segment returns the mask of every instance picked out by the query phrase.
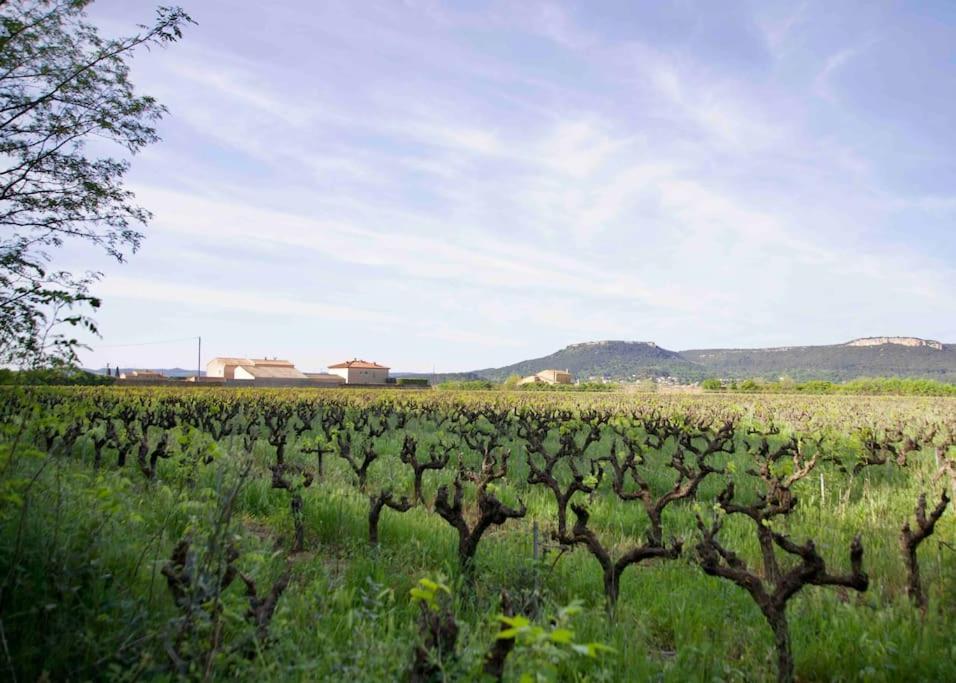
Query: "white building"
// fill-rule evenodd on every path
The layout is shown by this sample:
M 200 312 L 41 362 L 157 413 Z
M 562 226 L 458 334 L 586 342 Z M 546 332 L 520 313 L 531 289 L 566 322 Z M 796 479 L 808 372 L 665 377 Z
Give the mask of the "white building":
M 219 377 L 229 380 L 286 379 L 307 379 L 306 375 L 294 367 L 291 361 L 275 359 L 257 359 L 226 357 L 218 357 L 207 362 L 206 377 Z
M 330 373 L 344 378 L 347 384 L 371 384 L 378 385 L 387 383 L 389 368 L 376 363 L 357 359 L 332 365 L 328 368 Z
M 119 375 L 120 380 L 137 381 L 154 381 L 167 379 L 163 374 L 157 371 L 145 370 L 133 370 Z
M 522 379 L 518 383 L 519 385 L 532 384 L 547 384 L 551 385 L 560 384 L 572 384 L 572 377 L 571 372 L 552 369 L 548 369 Z

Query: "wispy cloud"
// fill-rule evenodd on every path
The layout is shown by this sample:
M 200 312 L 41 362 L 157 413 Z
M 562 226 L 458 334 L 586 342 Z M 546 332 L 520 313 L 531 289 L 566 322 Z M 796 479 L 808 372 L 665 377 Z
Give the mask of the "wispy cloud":
M 352 306 L 343 306 L 306 299 L 298 299 L 278 296 L 274 293 L 264 294 L 257 289 L 217 288 L 193 284 L 184 284 L 171 280 L 142 279 L 122 276 L 112 276 L 97 287 L 97 293 L 105 297 L 143 302 L 161 302 L 204 311 L 237 311 L 256 314 L 265 317 L 318 317 L 335 322 L 373 322 L 387 324 L 396 321 L 396 316 L 386 311 L 363 310 Z
M 681 12 L 679 7 L 635 7 L 612 18 L 566 2 L 490 3 L 479 8 L 416 0 L 400 3 L 278 3 L 267 18 L 226 0 L 209 0 L 186 42 L 136 65 L 135 82 L 171 107 L 163 144 L 137 160 L 132 177 L 140 200 L 157 214 L 142 255 L 121 270 L 106 266 L 104 330 L 148 327 L 149 315 L 119 301 L 170 305 L 181 299 L 207 324 L 241 336 L 236 314 L 266 316 L 277 324 L 256 334 L 275 334 L 316 361 L 375 343 L 386 347 L 391 365 L 465 369 L 550 351 L 562 343 L 605 337 L 649 339 L 673 346 L 823 342 L 899 329 L 900 319 L 924 336 L 955 338 L 956 245 L 942 231 L 952 203 L 943 190 L 897 186 L 898 158 L 880 138 L 880 116 L 854 105 L 863 94 L 840 74 L 878 68 L 892 43 L 874 40 L 873 16 L 859 12 L 860 30 L 829 31 L 825 14 L 813 4 L 727 15 Z M 766 55 L 748 62 L 732 50 L 740 35 L 751 35 Z M 299 332 L 322 336 L 321 350 L 291 335 L 295 315 L 306 320 Z M 952 169 L 950 148 L 932 159 L 938 168 Z M 114 4 L 114 21 L 126 10 Z

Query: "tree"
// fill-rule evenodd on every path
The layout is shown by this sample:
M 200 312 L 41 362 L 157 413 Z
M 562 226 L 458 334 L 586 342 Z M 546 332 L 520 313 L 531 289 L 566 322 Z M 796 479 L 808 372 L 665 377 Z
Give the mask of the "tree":
M 757 443 L 745 439 L 743 444 L 750 452 L 757 467 L 746 472 L 758 479 L 762 485 L 756 501 L 745 503 L 738 501 L 734 481 L 730 480 L 718 497 L 716 508 L 721 512 L 708 528 L 698 513 L 696 521 L 702 537 L 696 548 L 700 566 L 706 574 L 733 582 L 748 592 L 772 629 L 777 653 L 778 683 L 794 683 L 794 661 L 786 609 L 789 602 L 806 586 L 835 586 L 865 592 L 870 581 L 863 569 L 863 546 L 858 535 L 850 545 L 850 573 L 832 574 L 812 539 L 801 545 L 779 531 L 780 520 L 793 512 L 798 502 L 792 488 L 813 470 L 819 458 L 822 440 L 816 441 L 814 454 L 809 457 L 804 445 L 809 441 L 792 436 L 778 446 L 771 445 L 770 438 L 780 431 L 773 427 L 764 433 L 751 428 L 750 434 L 759 436 Z M 753 567 L 718 539 L 724 516 L 739 515 L 750 519 L 760 551 L 762 568 Z M 788 567 L 781 562 L 780 553 L 796 561 Z
M 129 60 L 137 48 L 168 44 L 180 39 L 182 27 L 193 20 L 179 7 L 159 7 L 153 25 L 140 27 L 139 34 L 107 40 L 84 17 L 91 0 L 28 0 L 0 4 L 0 272 L 0 363 L 30 367 L 59 362 L 74 363 L 79 341 L 63 330 L 97 330 L 88 313 L 101 303 L 89 290 L 99 273 L 73 273 L 53 267 L 53 252 L 70 240 L 92 244 L 120 262 L 138 247 L 151 213 L 135 204 L 135 197 L 123 184 L 130 156 L 159 139 L 154 126 L 167 110 L 152 97 L 136 94 L 129 78 Z M 100 156 L 87 150 L 88 141 L 117 145 L 123 158 Z
M 503 387 L 509 389 L 517 387 L 522 378 L 518 373 L 512 373 L 506 378 L 502 384 Z

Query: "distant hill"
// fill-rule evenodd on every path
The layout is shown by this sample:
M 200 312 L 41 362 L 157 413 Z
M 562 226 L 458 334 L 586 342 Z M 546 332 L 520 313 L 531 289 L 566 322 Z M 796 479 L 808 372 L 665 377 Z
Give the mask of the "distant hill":
M 526 360 L 499 368 L 488 368 L 458 373 L 445 373 L 437 375 L 410 373 L 396 373 L 396 375 L 428 377 L 436 381 L 480 379 L 502 381 L 512 375 L 527 376 L 546 369 L 560 369 L 570 371 L 576 379 L 582 380 L 606 378 L 621 381 L 627 381 L 666 376 L 678 377 L 686 381 L 700 380 L 708 376 L 706 371 L 696 363 L 683 358 L 676 352 L 659 347 L 654 342 L 621 341 L 609 340 L 573 344 L 544 357 Z
M 396 375 L 430 377 L 437 381 L 475 379 L 503 380 L 513 374 L 524 376 L 546 369 L 567 369 L 578 379 L 601 378 L 618 381 L 630 381 L 643 378 L 674 377 L 684 382 L 697 381 L 707 377 L 738 379 L 757 377 L 776 379 L 785 375 L 799 381 L 814 379 L 841 381 L 862 377 L 889 376 L 924 378 L 956 383 L 956 345 L 912 337 L 871 337 L 834 345 L 784 347 L 757 349 L 699 349 L 676 352 L 662 348 L 651 342 L 617 341 L 599 341 L 574 344 L 549 355 L 498 368 L 488 368 L 458 373 L 446 373 L 434 376 L 421 373 L 396 373 Z
M 676 352 L 661 348 L 652 342 L 622 341 L 596 341 L 574 344 L 544 357 L 522 361 L 505 367 L 477 370 L 470 374 L 495 381 L 501 381 L 513 374 L 525 376 L 547 369 L 561 369 L 570 371 L 576 379 L 600 378 L 604 377 L 622 380 L 632 380 L 662 376 L 678 376 L 692 378 L 701 378 L 706 375 L 694 363 L 683 358 Z
M 706 369 L 710 375 L 723 378 L 764 377 L 772 380 L 785 375 L 797 380 L 818 379 L 842 381 L 860 377 L 891 376 L 924 378 L 956 383 L 956 345 L 912 337 L 872 337 L 835 345 L 802 346 L 756 349 L 707 349 L 680 351 L 682 357 Z

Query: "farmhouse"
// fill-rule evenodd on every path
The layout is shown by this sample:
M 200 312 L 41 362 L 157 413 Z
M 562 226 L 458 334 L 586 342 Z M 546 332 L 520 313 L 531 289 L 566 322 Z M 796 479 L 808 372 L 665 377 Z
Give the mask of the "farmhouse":
M 133 370 L 119 375 L 120 380 L 135 381 L 154 381 L 165 380 L 166 378 L 161 372 L 146 370 Z
M 376 363 L 358 359 L 347 361 L 329 366 L 329 372 L 343 378 L 347 384 L 371 384 L 378 385 L 388 383 L 389 368 Z
M 275 380 L 307 379 L 306 375 L 294 367 L 291 361 L 275 359 L 257 359 L 226 357 L 217 357 L 207 363 L 206 377 L 219 377 L 229 380 L 243 380 L 248 381 L 264 379 Z
M 572 384 L 572 375 L 568 370 L 563 371 L 554 369 L 547 369 L 522 379 L 518 383 L 519 385 L 532 384 L 547 384 L 551 385 L 560 384 Z

